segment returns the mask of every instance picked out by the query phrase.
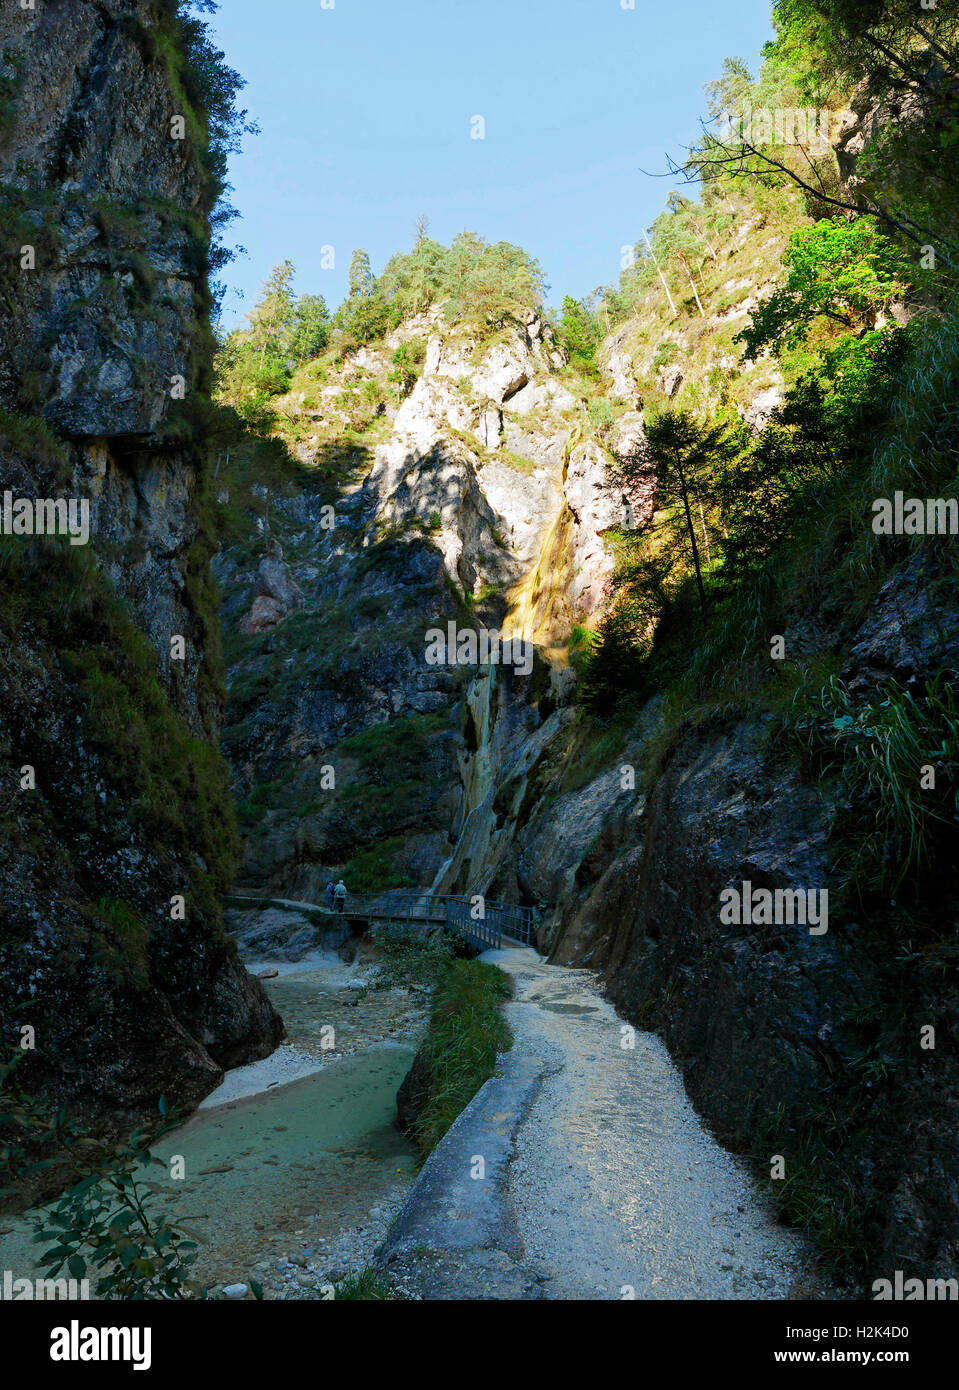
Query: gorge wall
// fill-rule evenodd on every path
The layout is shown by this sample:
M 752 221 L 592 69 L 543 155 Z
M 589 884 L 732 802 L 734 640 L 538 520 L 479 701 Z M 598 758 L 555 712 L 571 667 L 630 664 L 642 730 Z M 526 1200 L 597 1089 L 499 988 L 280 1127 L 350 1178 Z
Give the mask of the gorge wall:
M 0 22 L 6 97 L 0 155 L 0 219 L 3 231 L 0 313 L 0 480 L 13 497 L 77 499 L 90 505 L 90 544 L 6 534 L 0 542 L 3 603 L 0 613 L 0 828 L 3 840 L 0 945 L 0 1034 L 7 1053 L 35 1031 L 19 1072 L 30 1092 L 73 1109 L 95 1124 L 117 1129 L 156 1114 L 159 1097 L 191 1107 L 220 1082 L 223 1068 L 269 1054 L 282 1034 L 279 1020 L 223 930 L 219 898 L 232 879 L 237 844 L 225 768 L 216 749 L 220 721 L 217 613 L 209 575 L 211 538 L 204 520 L 204 454 L 184 422 L 208 389 L 210 184 L 203 160 L 202 118 L 184 105 L 182 52 L 172 6 L 155 0 L 54 0 L 31 11 L 7 5 Z M 189 118 L 193 136 L 171 138 L 173 116 Z
M 488 884 L 500 828 L 509 822 L 492 804 L 502 768 L 560 727 L 572 685 L 563 654 L 573 625 L 599 612 L 612 562 L 600 538 L 630 507 L 614 461 L 584 430 L 585 406 L 558 377 L 565 362 L 539 318 L 485 340 L 448 324 L 434 311 L 409 321 L 382 343 L 363 348 L 337 367 L 307 366 L 288 395 L 274 402 L 280 431 L 299 466 L 285 468 L 265 444 L 239 446 L 218 477 L 222 527 L 237 543 L 226 547 L 215 565 L 223 591 L 230 704 L 224 742 L 234 767 L 246 848 L 242 879 L 247 887 L 318 900 L 327 878 L 344 873 L 355 890 L 419 885 L 450 893 Z M 461 631 L 482 628 L 536 645 L 533 669 L 429 663 L 427 633 L 453 622 Z M 418 380 L 401 399 L 390 388 L 391 357 L 403 344 L 418 344 L 423 366 Z M 618 448 L 635 447 L 635 416 L 617 435 Z M 363 431 L 350 427 L 357 396 L 368 403 Z
M 553 962 L 598 970 L 622 1015 L 662 1034 L 684 1070 L 690 1097 L 726 1144 L 754 1158 L 762 1175 L 781 1154 L 788 1180 L 771 1186 L 788 1218 L 814 1226 L 841 1273 L 944 1275 L 955 1261 L 959 1202 L 953 1170 L 958 1075 L 954 1050 L 956 863 L 947 839 L 936 848 L 942 910 L 912 911 L 890 894 L 843 892 L 844 856 L 868 835 L 840 775 L 812 759 L 786 730 L 768 642 L 781 633 L 795 671 L 834 672 L 851 696 L 849 721 L 876 722 L 890 690 L 916 693 L 959 662 L 953 565 L 946 548 L 889 544 L 862 561 L 868 500 L 812 548 L 773 606 L 761 614 L 749 649 L 729 653 L 741 687 L 678 714 L 659 693 L 620 717 L 591 716 L 574 700 L 576 626 L 598 619 L 608 600 L 619 528 L 649 526 L 658 505 L 652 470 L 624 492 L 622 463 L 645 457 L 644 406 L 670 403 L 708 409 L 731 404 L 756 432 L 772 419 L 786 387 L 774 357 L 743 363 L 734 336 L 777 282 L 788 233 L 805 218 L 798 206 L 786 219 L 744 199 L 696 297 L 672 313 L 658 291 L 601 346 L 599 380 L 579 377 L 536 319 L 481 340 L 430 311 L 357 353 L 305 366 L 275 405 L 277 433 L 296 466 L 265 446 L 240 445 L 220 473 L 220 523 L 233 539 L 216 564 L 224 591 L 230 701 L 225 740 L 235 774 L 246 848 L 242 879 L 253 890 L 317 899 L 327 878 L 342 873 L 356 890 L 416 886 L 516 900 L 539 908 L 539 944 Z M 747 879 L 757 888 L 829 889 L 833 904 L 828 933 L 813 937 L 804 926 L 724 925 L 719 894 Z M 451 621 L 530 637 L 538 657 L 529 677 L 508 668 L 429 667 L 425 631 Z M 392 355 L 403 344 L 418 345 L 421 371 L 408 395 L 391 390 Z M 920 1029 L 934 1023 L 941 1039 L 934 1054 L 921 1050 Z
M 413 316 L 384 338 L 341 356 L 332 350 L 295 371 L 290 391 L 270 401 L 272 439 L 238 435 L 217 472 L 217 530 L 227 541 L 215 565 L 222 590 L 229 702 L 224 744 L 234 769 L 245 848 L 241 880 L 250 889 L 316 899 L 329 877 L 345 873 L 351 888 L 434 886 L 437 891 L 482 891 L 551 906 L 570 888 L 572 870 L 605 821 L 630 801 L 614 784 L 594 792 L 587 810 L 571 792 L 593 779 L 611 739 L 587 730 L 572 708 L 577 628 L 597 621 L 607 605 L 619 531 L 645 529 L 656 508 L 656 479 L 647 462 L 643 405 L 666 404 L 714 379 L 758 428 L 778 401 L 781 378 L 770 359 L 738 366 L 734 336 L 776 279 L 789 228 L 742 202 L 727 242 L 718 249 L 707 317 L 672 320 L 657 300 L 609 336 L 599 352 L 600 373 L 590 378 L 570 364 L 539 316 L 485 331 L 447 320 L 442 305 Z M 530 640 L 538 656 L 529 677 L 507 667 L 429 666 L 426 632 L 452 622 Z M 398 386 L 393 364 L 399 351 L 419 364 L 413 380 Z M 524 840 L 532 809 L 545 796 L 551 805 L 546 828 L 541 805 L 530 845 Z

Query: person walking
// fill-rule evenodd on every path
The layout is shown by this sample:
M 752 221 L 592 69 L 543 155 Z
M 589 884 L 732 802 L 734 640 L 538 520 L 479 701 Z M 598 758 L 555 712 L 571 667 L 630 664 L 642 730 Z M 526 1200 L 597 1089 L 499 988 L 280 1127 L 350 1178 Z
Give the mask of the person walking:
M 336 911 L 340 913 L 344 913 L 347 893 L 347 889 L 345 884 L 341 878 L 335 886 L 334 895 Z
M 325 891 L 329 908 L 332 910 L 334 906 L 334 884 L 332 880 L 327 883 Z

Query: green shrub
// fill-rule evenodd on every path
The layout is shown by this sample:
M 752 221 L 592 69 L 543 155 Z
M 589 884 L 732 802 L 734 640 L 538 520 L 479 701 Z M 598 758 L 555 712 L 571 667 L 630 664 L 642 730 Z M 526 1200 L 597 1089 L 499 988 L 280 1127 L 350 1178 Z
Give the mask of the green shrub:
M 426 354 L 426 343 L 421 339 L 414 339 L 399 346 L 391 358 L 393 369 L 388 376 L 388 380 L 393 386 L 396 399 L 402 401 L 412 390 L 421 373 Z
M 959 711 L 955 688 L 959 674 L 952 673 L 951 683 L 942 673 L 918 696 L 890 682 L 869 701 L 857 702 L 840 678 L 833 676 L 825 686 L 800 684 L 782 722 L 814 760 L 820 774 L 834 773 L 843 783 L 840 801 L 849 806 L 855 823 L 846 837 L 844 879 L 863 890 L 887 890 L 895 896 L 905 880 L 917 877 L 929 863 L 932 843 L 946 828 L 952 837 L 959 822 Z M 923 788 L 922 768 L 934 769 L 935 786 Z
M 454 934 L 444 928 L 425 934 L 420 928 L 389 925 L 384 925 L 377 930 L 376 937 L 379 965 L 373 988 L 379 990 L 415 985 L 426 988 L 435 988 L 446 967 L 456 952 L 457 943 Z
M 29 1213 L 46 1278 L 57 1278 L 63 1270 L 73 1279 L 89 1279 L 94 1298 L 132 1300 L 207 1298 L 209 1291 L 192 1276 L 199 1246 L 189 1233 L 157 1209 L 162 1198 L 161 1186 L 146 1176 L 167 1166 L 148 1147 L 181 1122 L 167 1115 L 165 1101 L 160 1100 L 160 1119 L 150 1132 L 138 1131 L 116 1144 L 96 1140 L 62 1113 L 51 1116 L 40 1110 L 18 1083 L 16 1068 L 24 1054 L 20 1053 L 0 1069 L 0 1127 L 6 1140 L 0 1152 L 0 1196 L 9 1196 L 15 1183 L 22 1190 L 39 1171 L 55 1165 L 73 1180 L 58 1199 Z M 28 1132 L 33 1145 L 43 1138 L 43 1157 L 26 1156 L 15 1139 Z
M 395 1297 L 390 1286 L 375 1268 L 369 1267 L 358 1273 L 351 1275 L 335 1286 L 335 1301 L 380 1301 L 391 1300 Z
M 406 843 L 402 836 L 396 836 L 378 842 L 356 853 L 342 872 L 343 879 L 350 891 L 355 893 L 378 892 L 393 888 L 416 887 L 415 881 L 406 869 L 401 868 L 398 861 Z
M 426 1076 L 426 1097 L 415 1122 L 414 1139 L 423 1155 L 430 1153 L 486 1080 L 493 1074 L 497 1054 L 511 1046 L 511 1034 L 502 1011 L 502 1003 L 511 996 L 511 979 L 494 965 L 474 960 L 454 959 L 445 964 L 436 990 L 427 1036 L 418 1057 Z

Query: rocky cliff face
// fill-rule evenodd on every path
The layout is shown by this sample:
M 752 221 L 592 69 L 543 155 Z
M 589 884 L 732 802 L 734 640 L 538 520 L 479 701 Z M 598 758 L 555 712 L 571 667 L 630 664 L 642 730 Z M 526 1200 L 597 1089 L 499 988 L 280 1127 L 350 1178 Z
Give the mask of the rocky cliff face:
M 683 720 L 657 695 L 635 715 L 598 722 L 575 705 L 568 642 L 575 625 L 595 621 L 607 605 L 618 527 L 646 527 L 656 512 L 656 478 L 649 467 L 625 494 L 619 464 L 646 459 L 643 408 L 673 402 L 702 412 L 730 405 L 758 432 L 782 398 L 783 378 L 771 357 L 743 363 L 733 338 L 777 280 L 794 213 L 731 205 L 728 237 L 714 248 L 707 280 L 675 309 L 656 288 L 599 350 L 600 382 L 576 377 L 537 318 L 481 339 L 432 311 L 341 362 L 328 357 L 298 372 L 290 395 L 275 402 L 284 448 L 240 446 L 219 477 L 220 524 L 233 538 L 217 564 L 224 591 L 230 699 L 226 738 L 241 806 L 247 887 L 317 899 L 328 876 L 343 873 L 357 890 L 413 885 L 520 901 L 540 907 L 539 946 L 557 963 L 596 969 L 623 1014 L 662 1033 L 685 1070 L 690 1096 L 725 1140 L 764 1164 L 782 1154 L 788 1180 L 778 1191 L 789 1216 L 818 1225 L 841 1264 L 867 1259 L 937 1277 L 953 1264 L 959 1213 L 951 1159 L 958 1074 L 948 1045 L 931 1058 L 918 1044 L 927 1021 L 947 1033 L 956 1011 L 950 931 L 927 916 L 920 925 L 893 900 L 839 892 L 843 856 L 865 834 L 842 782 L 805 757 L 763 700 L 714 701 Z M 839 674 L 859 719 L 869 721 L 892 685 L 902 695 L 957 666 L 955 605 L 944 551 L 919 557 L 891 548 L 866 594 L 804 577 L 774 619 L 794 663 Z M 835 911 L 828 932 L 721 921 L 720 892 L 747 879 L 758 889 L 831 890 Z M 451 622 L 532 640 L 538 656 L 529 676 L 507 667 L 431 666 L 425 659 L 425 632 Z M 411 389 L 397 390 L 390 364 L 404 345 L 423 363 Z M 837 574 L 856 567 L 846 531 L 820 563 Z M 943 913 L 955 917 L 955 866 L 949 859 Z
M 703 319 L 666 321 L 656 298 L 606 340 L 599 355 L 600 379 L 587 381 L 568 366 L 548 327 L 534 314 L 489 336 L 446 321 L 441 306 L 411 319 L 389 337 L 339 360 L 332 353 L 298 371 L 289 395 L 274 401 L 278 434 L 299 465 L 239 446 L 219 476 L 220 527 L 235 539 L 216 563 L 224 594 L 230 699 L 226 743 L 234 767 L 245 841 L 244 881 L 248 887 L 316 897 L 329 876 L 345 870 L 356 887 L 434 885 L 437 891 L 488 891 L 547 905 L 562 899 L 580 859 L 607 821 L 629 803 L 614 768 L 581 817 L 574 792 L 602 762 L 603 751 L 586 747 L 569 704 L 574 684 L 566 647 L 575 624 L 595 623 L 607 603 L 618 529 L 646 527 L 656 506 L 655 476 L 646 459 L 642 406 L 710 388 L 733 398 L 758 426 L 779 395 L 769 362 L 736 368 L 732 340 L 776 272 L 787 232 L 746 207 L 739 209 L 728 243 L 716 249 L 715 288 Z M 538 655 L 530 677 L 506 668 L 431 667 L 424 661 L 426 630 L 451 622 L 529 639 Z M 413 381 L 398 389 L 392 363 L 398 348 L 422 364 Z M 624 489 L 622 465 L 629 461 L 631 484 Z
M 226 742 L 237 776 L 246 847 L 243 877 L 247 885 L 316 898 L 329 875 L 343 871 L 356 888 L 435 884 L 438 892 L 486 886 L 493 874 L 492 846 L 503 823 L 492 799 L 503 769 L 570 694 L 564 651 L 572 626 L 600 612 L 613 562 L 601 538 L 629 512 L 648 513 L 651 498 L 627 498 L 612 455 L 589 433 L 587 413 L 548 330 L 535 318 L 484 340 L 430 313 L 406 324 L 381 345 L 362 349 L 337 367 L 307 369 L 288 397 L 277 402 L 281 432 L 301 462 L 300 470 L 280 469 L 274 486 L 240 453 L 220 479 L 224 518 L 239 515 L 239 543 L 223 551 L 217 570 L 225 592 L 230 710 Z M 482 629 L 535 643 L 539 654 L 532 669 L 429 664 L 426 633 L 453 622 L 460 631 Z M 397 347 L 419 343 L 423 371 L 405 397 L 390 389 L 390 364 Z M 359 431 L 350 427 L 358 398 L 368 411 Z
M 3 928 L 0 937 L 0 1012 L 4 1048 L 18 1045 L 28 1024 L 36 1033 L 21 1074 L 55 1099 L 76 1104 L 87 1117 L 114 1125 L 155 1113 L 158 1096 L 192 1105 L 218 1083 L 224 1067 L 268 1054 L 282 1027 L 259 987 L 240 966 L 222 927 L 218 899 L 233 874 L 235 842 L 226 776 L 215 747 L 219 722 L 216 611 L 209 573 L 210 538 L 204 527 L 203 449 L 191 443 L 190 413 L 201 409 L 206 380 L 209 184 L 196 138 L 172 138 L 171 116 L 184 113 L 171 6 L 151 0 L 78 1 L 4 10 L 0 31 L 8 94 L 0 156 L 4 251 L 0 305 L 0 447 L 3 488 L 22 498 L 75 498 L 90 506 L 90 544 L 7 535 L 0 542 L 4 592 L 0 654 L 0 754 L 2 758 Z
M 565 891 L 545 921 L 541 941 L 553 961 L 601 970 L 611 1000 L 638 1025 L 657 1028 L 684 1065 L 689 1095 L 723 1139 L 766 1164 L 781 1153 L 792 1188 L 785 1196 L 787 1210 L 804 1220 L 815 1214 L 817 1184 L 842 1194 L 831 1235 L 854 1262 L 867 1252 L 874 1278 L 897 1266 L 931 1276 L 953 1267 L 959 1218 L 954 1168 L 954 1118 L 959 1079 L 951 1042 L 940 1041 L 934 1054 L 921 1049 L 921 1028 L 931 1022 L 941 1040 L 952 1036 L 959 1004 L 952 975 L 956 890 L 955 851 L 940 845 L 938 909 L 927 921 L 886 893 L 857 901 L 836 891 L 843 856 L 857 836 L 841 786 L 832 775 L 819 781 L 776 736 L 772 715 L 748 719 L 720 711 L 688 723 L 671 742 L 662 765 L 649 767 L 655 740 L 628 747 L 569 799 L 561 839 L 552 833 L 562 799 L 543 798 L 519 836 L 549 887 L 563 874 Z M 805 608 L 786 629 L 788 641 L 807 644 L 818 619 L 843 656 L 842 676 L 860 700 L 879 708 L 891 681 L 918 692 L 944 668 L 956 670 L 958 613 L 945 572 L 913 557 L 896 567 L 862 618 L 846 622 Z M 821 937 L 801 925 L 723 924 L 720 893 L 745 881 L 770 891 L 799 885 L 833 894 L 832 922 Z M 650 792 L 617 794 L 617 765 L 634 763 Z M 656 706 L 643 713 L 648 732 L 657 732 Z M 933 609 L 941 615 L 935 633 L 926 618 Z M 577 832 L 587 823 L 594 833 L 586 844 Z

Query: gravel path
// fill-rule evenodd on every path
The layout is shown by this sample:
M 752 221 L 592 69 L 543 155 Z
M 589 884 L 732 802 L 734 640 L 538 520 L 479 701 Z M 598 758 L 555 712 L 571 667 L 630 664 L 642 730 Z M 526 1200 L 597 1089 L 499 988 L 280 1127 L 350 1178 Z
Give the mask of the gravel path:
M 514 1054 L 541 1056 L 547 1073 L 518 1130 L 507 1193 L 525 1248 L 525 1263 L 542 1271 L 544 1297 L 555 1299 L 784 1299 L 809 1270 L 810 1258 L 802 1237 L 779 1224 L 745 1165 L 718 1145 L 694 1111 L 664 1044 L 652 1034 L 635 1032 L 633 1048 L 623 1047 L 625 1023 L 601 996 L 589 972 L 548 966 L 532 951 L 508 950 L 485 955 L 514 977 L 516 998 L 506 1008 L 514 1036 Z

